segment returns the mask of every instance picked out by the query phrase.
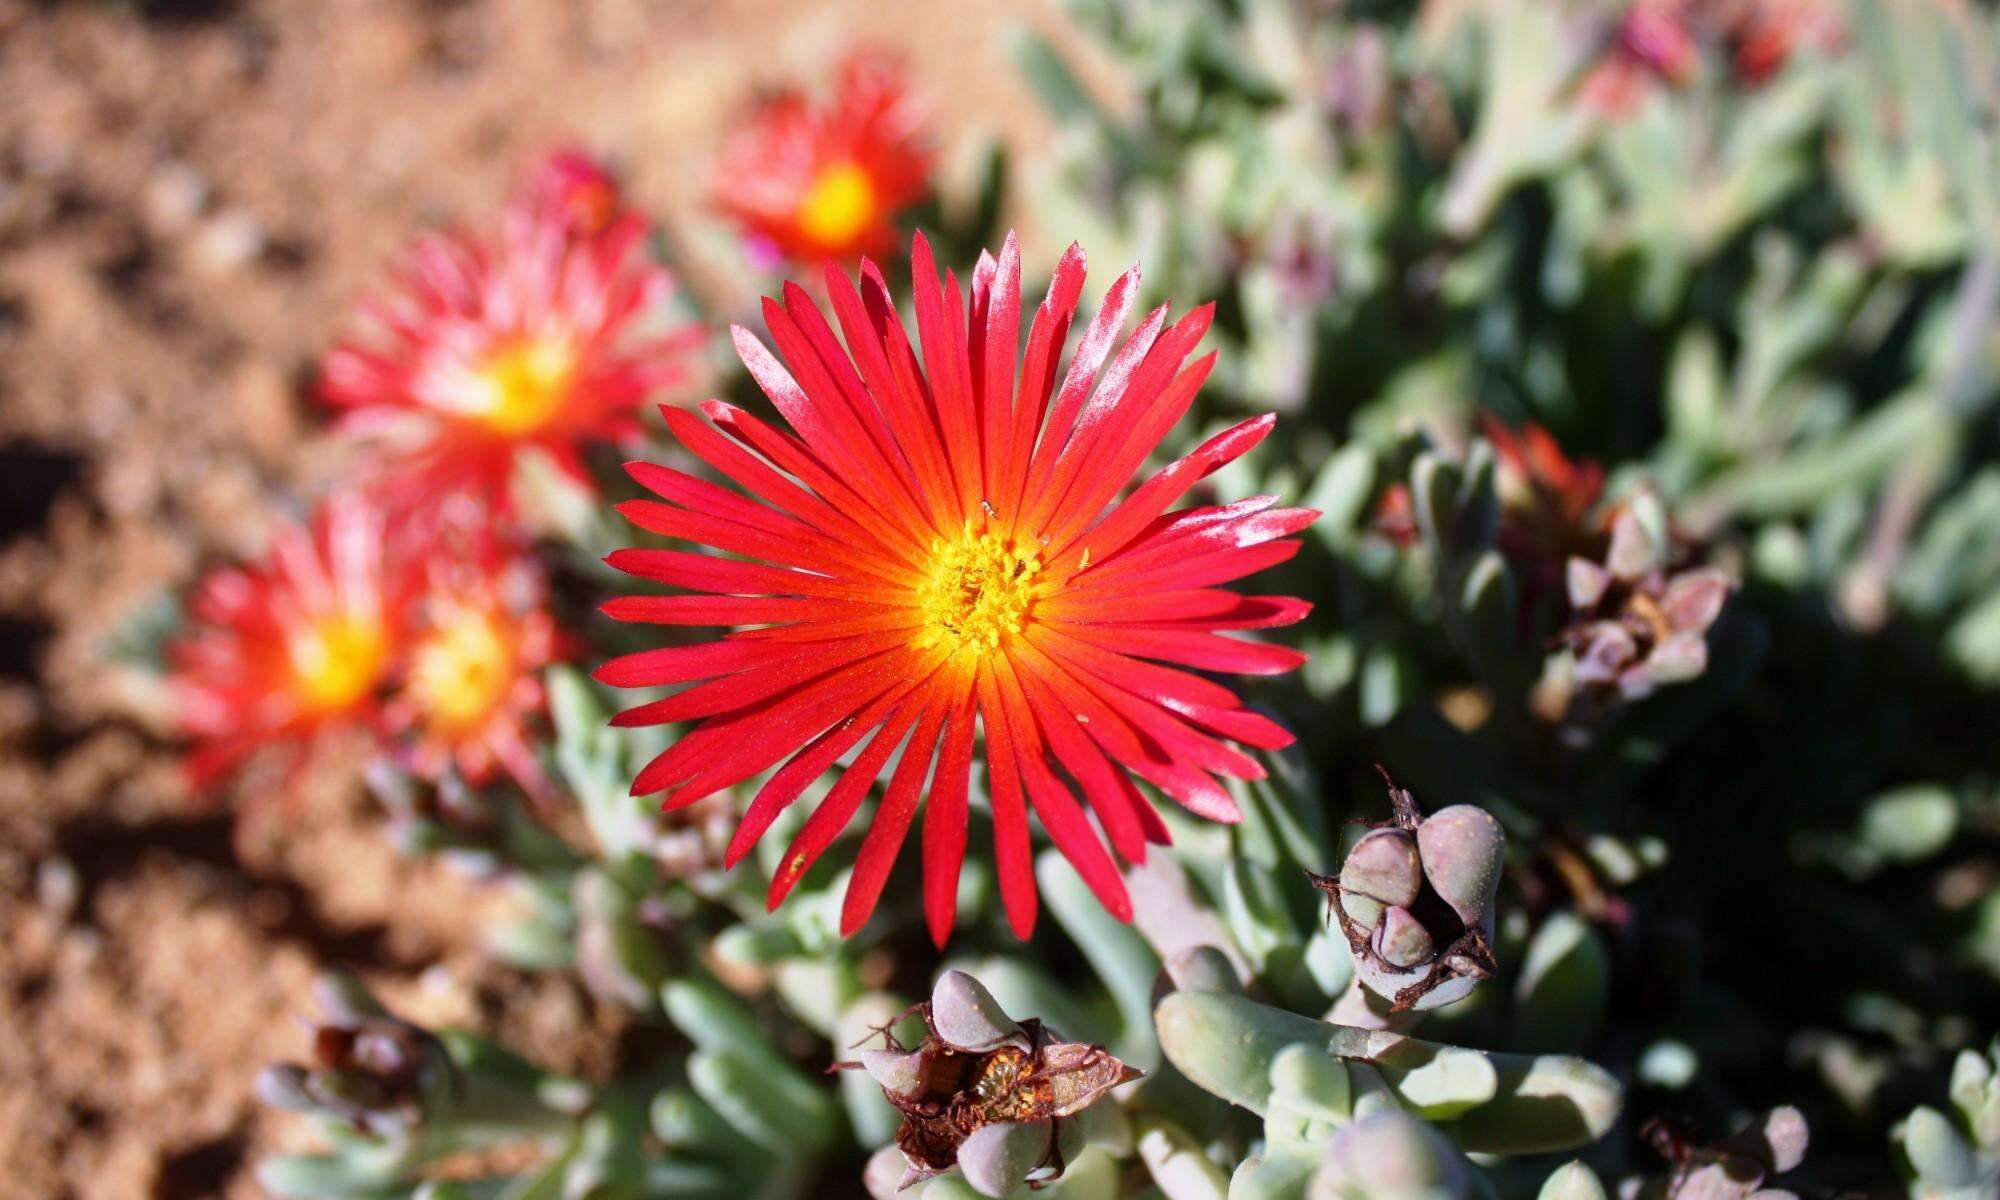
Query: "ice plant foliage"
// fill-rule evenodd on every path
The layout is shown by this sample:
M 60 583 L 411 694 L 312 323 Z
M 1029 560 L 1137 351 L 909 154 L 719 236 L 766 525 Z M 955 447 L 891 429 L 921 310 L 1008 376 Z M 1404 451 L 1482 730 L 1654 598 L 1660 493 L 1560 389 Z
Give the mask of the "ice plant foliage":
M 684 356 L 699 334 L 648 326 L 674 288 L 671 275 L 645 257 L 646 220 L 622 207 L 611 179 L 587 159 L 566 153 L 546 163 L 490 234 L 435 234 L 418 241 L 387 294 L 361 306 L 357 331 L 327 354 L 319 392 L 341 415 L 341 428 L 380 449 L 383 486 L 402 503 L 419 504 L 463 491 L 504 506 L 517 457 L 526 449 L 539 451 L 580 479 L 579 449 L 586 440 L 626 440 L 638 431 L 637 408 L 657 389 L 681 377 Z
M 233 768 L 257 748 L 276 743 L 310 747 L 325 733 L 370 724 L 399 648 L 402 584 L 383 556 L 383 518 L 357 494 L 340 494 L 329 500 L 307 525 L 283 528 L 260 563 L 221 568 L 204 579 L 190 601 L 190 626 L 167 648 L 182 728 L 197 744 L 187 760 L 192 777 L 205 782 Z
M 931 157 L 920 107 L 912 100 L 896 62 L 877 53 L 850 56 L 841 69 L 834 94 L 822 108 L 800 91 L 788 90 L 768 98 L 726 145 L 716 171 L 712 192 L 717 206 L 738 221 L 749 236 L 796 262 L 836 261 L 851 266 L 862 254 L 881 255 L 897 244 L 896 217 L 927 193 Z
M 666 407 L 668 427 L 690 452 L 750 495 L 660 465 L 630 463 L 632 477 L 659 497 L 619 506 L 642 529 L 761 561 L 635 548 L 611 555 L 614 567 L 685 591 L 612 600 L 605 611 L 630 622 L 753 626 L 701 644 L 668 646 L 611 659 L 597 677 L 617 686 L 693 685 L 619 715 L 618 724 L 701 723 L 637 774 L 634 794 L 664 793 L 673 810 L 783 763 L 755 795 L 728 851 L 733 864 L 837 758 L 862 747 L 793 841 L 769 888 L 775 907 L 854 816 L 873 782 L 902 748 L 844 897 L 843 932 L 866 922 L 924 796 L 924 894 L 931 934 L 942 944 L 953 926 L 976 735 L 983 733 L 1002 897 L 1013 929 L 1025 938 L 1037 916 L 1027 817 L 1030 809 L 1111 913 L 1130 918 L 1121 874 L 1084 813 L 1086 803 L 1118 856 L 1135 863 L 1166 830 L 1130 777 L 1137 776 L 1203 817 L 1233 822 L 1239 811 L 1216 777 L 1261 778 L 1265 768 L 1236 745 L 1279 749 L 1294 738 L 1198 671 L 1273 675 L 1300 665 L 1298 651 L 1225 634 L 1295 623 L 1311 606 L 1293 597 L 1245 595 L 1218 586 L 1291 558 L 1313 510 L 1276 507 L 1275 496 L 1169 511 L 1198 481 L 1264 439 L 1274 419 L 1258 416 L 1216 435 L 1119 498 L 1136 470 L 1187 410 L 1215 357 L 1187 360 L 1211 323 L 1207 305 L 1170 324 L 1162 305 L 1113 352 L 1139 285 L 1136 267 L 1115 281 L 1064 371 L 1058 362 L 1085 282 L 1082 250 L 1066 252 L 1021 344 L 1021 262 L 1015 238 L 977 263 L 967 303 L 952 272 L 940 283 L 929 244 L 919 235 L 912 251 L 918 340 L 910 340 L 881 272 L 865 262 L 858 283 L 830 266 L 825 281 L 840 336 L 798 285 L 763 306 L 776 354 L 745 329 L 734 331 L 739 355 L 790 430 L 716 400 L 696 413 Z

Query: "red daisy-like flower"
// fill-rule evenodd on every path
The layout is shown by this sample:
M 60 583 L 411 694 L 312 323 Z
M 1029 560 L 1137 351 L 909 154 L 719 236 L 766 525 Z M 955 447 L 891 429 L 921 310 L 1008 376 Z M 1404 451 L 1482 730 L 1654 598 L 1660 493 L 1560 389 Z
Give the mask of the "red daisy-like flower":
M 299 766 L 325 734 L 370 724 L 399 648 L 402 583 L 383 561 L 383 519 L 363 498 L 349 492 L 330 499 L 307 525 L 283 529 L 261 563 L 219 569 L 200 582 L 190 602 L 190 627 L 167 648 L 182 730 L 196 742 L 187 764 L 196 783 L 205 783 L 234 768 L 259 747 L 284 744 L 299 753 Z
M 1264 439 L 1274 418 L 1256 417 L 1215 436 L 1119 498 L 1130 478 L 1188 409 L 1215 356 L 1185 362 L 1211 323 L 1212 305 L 1169 325 L 1162 305 L 1112 354 L 1137 290 L 1137 268 L 1115 281 L 1066 368 L 1059 363 L 1085 277 L 1081 249 L 1066 252 L 1021 344 L 1020 256 L 1012 235 L 997 259 L 982 253 L 965 306 L 956 277 L 939 282 L 930 247 L 919 235 L 912 254 L 918 340 L 910 340 L 880 270 L 864 261 L 859 284 L 829 266 L 825 283 L 839 334 L 798 285 L 763 306 L 776 354 L 743 328 L 733 331 L 740 357 L 790 429 L 714 400 L 695 413 L 664 407 L 668 426 L 686 449 L 750 495 L 646 462 L 627 469 L 657 497 L 619 506 L 639 528 L 760 561 L 665 549 L 628 549 L 610 556 L 613 566 L 686 593 L 613 599 L 605 610 L 618 619 L 666 624 L 752 626 L 702 644 L 669 646 L 612 659 L 596 675 L 614 686 L 694 685 L 618 715 L 618 725 L 701 722 L 639 773 L 634 794 L 662 792 L 677 809 L 778 765 L 751 802 L 727 855 L 732 864 L 839 757 L 860 748 L 789 847 L 768 893 L 775 907 L 848 823 L 892 756 L 902 750 L 856 860 L 841 919 L 844 933 L 866 922 L 925 793 L 923 851 L 926 917 L 940 945 L 953 926 L 976 732 L 983 733 L 1002 899 L 1014 930 L 1027 937 L 1038 908 L 1029 849 L 1029 809 L 1111 912 L 1128 920 L 1131 908 L 1119 870 L 1086 816 L 1086 803 L 1119 857 L 1137 862 L 1166 829 L 1130 777 L 1137 776 L 1203 817 L 1233 822 L 1240 814 L 1216 775 L 1259 779 L 1265 768 L 1236 745 L 1279 749 L 1293 736 L 1196 670 L 1271 675 L 1302 664 L 1298 651 L 1223 634 L 1295 623 L 1311 606 L 1288 596 L 1245 596 L 1218 586 L 1293 557 L 1312 510 L 1275 507 L 1275 496 L 1169 511 L 1198 481 Z
M 405 657 L 396 687 L 383 711 L 388 730 L 408 738 L 405 763 L 414 773 L 434 781 L 452 769 L 473 785 L 485 784 L 502 768 L 533 796 L 545 796 L 549 784 L 532 748 L 530 729 L 546 704 L 539 672 L 556 659 L 559 636 L 546 606 L 546 582 L 538 565 L 519 549 L 487 535 L 465 553 L 429 556 L 424 589 L 414 598 Z
M 854 263 L 861 255 L 881 255 L 898 243 L 895 217 L 927 194 L 931 154 L 924 132 L 924 115 L 908 93 L 902 73 L 892 59 L 873 53 L 851 56 L 840 71 L 836 93 L 825 108 L 816 107 L 804 93 L 792 89 L 767 98 L 724 146 L 713 184 L 714 203 L 741 224 L 747 234 L 794 261 Z
M 385 451 L 378 467 L 386 494 L 401 503 L 419 503 L 468 489 L 491 503 L 506 504 L 514 466 L 523 450 L 540 450 L 575 478 L 583 478 L 578 451 L 587 440 L 627 440 L 639 431 L 637 409 L 653 391 L 682 377 L 683 354 L 699 340 L 698 330 L 649 331 L 645 326 L 674 288 L 670 273 L 644 256 L 647 223 L 635 213 L 615 210 L 593 231 L 589 223 L 604 197 L 575 161 L 547 166 L 490 236 L 432 235 L 419 241 L 388 295 L 362 305 L 358 332 L 331 350 L 324 363 L 320 392 L 324 402 L 343 412 L 341 428 Z

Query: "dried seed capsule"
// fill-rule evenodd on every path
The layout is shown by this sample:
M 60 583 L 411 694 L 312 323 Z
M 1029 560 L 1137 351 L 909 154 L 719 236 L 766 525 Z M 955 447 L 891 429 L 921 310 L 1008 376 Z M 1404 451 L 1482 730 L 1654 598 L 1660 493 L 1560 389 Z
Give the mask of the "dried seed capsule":
M 936 982 L 931 1001 L 920 1006 L 929 1035 L 912 1050 L 904 1050 L 883 1027 L 887 1048 L 864 1051 L 858 1062 L 835 1064 L 838 1069 L 865 1069 L 904 1119 L 896 1141 L 907 1167 L 897 1184 L 898 1188 L 959 1168 L 973 1190 L 993 1197 L 1061 1176 L 1067 1158 L 1081 1150 L 1080 1127 L 1069 1119 L 1139 1073 L 1097 1045 L 1066 1042 L 1036 1019 L 1012 1020 L 980 982 L 961 972 L 947 971 Z

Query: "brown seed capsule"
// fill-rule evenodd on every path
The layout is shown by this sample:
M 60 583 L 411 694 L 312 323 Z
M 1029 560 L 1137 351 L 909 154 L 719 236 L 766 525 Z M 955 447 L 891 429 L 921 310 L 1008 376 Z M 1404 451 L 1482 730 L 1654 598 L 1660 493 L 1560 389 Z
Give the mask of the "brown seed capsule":
M 975 1190 L 998 1197 L 1024 1185 L 1059 1178 L 1065 1159 L 1064 1142 L 1075 1128 L 1064 1121 L 1140 1074 L 1097 1045 L 1066 1042 L 1036 1020 L 1013 1021 L 974 978 L 951 970 L 940 977 L 930 1002 L 918 1006 L 929 1033 L 921 1044 L 906 1052 L 884 1031 L 887 1048 L 862 1052 L 861 1061 L 835 1064 L 836 1069 L 865 1068 L 905 1119 L 897 1140 L 908 1166 L 899 1186 L 903 1187 L 959 1167 Z

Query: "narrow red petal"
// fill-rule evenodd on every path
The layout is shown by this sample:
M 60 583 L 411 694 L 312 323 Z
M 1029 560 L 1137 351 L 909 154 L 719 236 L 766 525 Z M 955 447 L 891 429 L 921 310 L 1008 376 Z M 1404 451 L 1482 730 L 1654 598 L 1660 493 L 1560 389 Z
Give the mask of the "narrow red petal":
M 1027 815 L 1019 752 L 1009 716 L 1000 701 L 992 672 L 982 669 L 977 691 L 987 735 L 989 788 L 994 828 L 995 862 L 1003 905 L 1013 932 L 1022 940 L 1031 938 L 1039 904 L 1033 872 Z
M 918 717 L 920 705 L 906 697 L 897 711 L 889 717 L 819 804 L 793 839 L 773 877 L 767 895 L 767 909 L 775 910 L 836 837 L 847 827 L 889 758 Z
M 967 839 L 969 778 L 973 747 L 976 707 L 969 693 L 951 715 L 924 815 L 923 836 L 924 897 L 927 922 L 934 944 L 942 950 L 955 924 L 958 882 Z
M 1275 675 L 1294 670 L 1306 661 L 1306 656 L 1297 650 L 1267 643 L 1244 641 L 1200 631 L 1165 629 L 1144 629 L 1109 625 L 1074 628 L 1076 638 L 1114 652 L 1174 663 L 1205 671 L 1257 675 Z
M 864 926 L 874 911 L 914 817 L 948 708 L 947 704 L 934 702 L 929 706 L 905 747 L 857 856 L 843 899 L 840 934 L 846 938 Z

